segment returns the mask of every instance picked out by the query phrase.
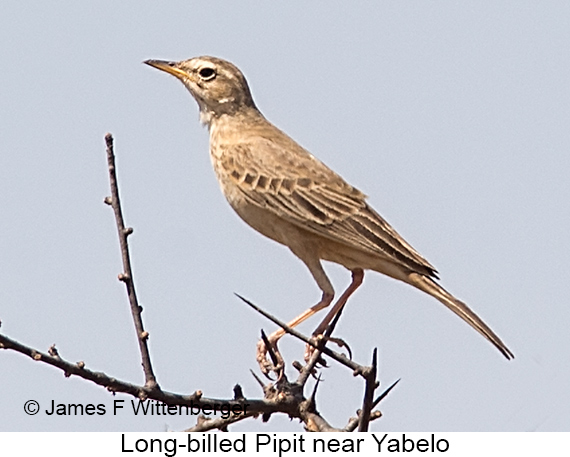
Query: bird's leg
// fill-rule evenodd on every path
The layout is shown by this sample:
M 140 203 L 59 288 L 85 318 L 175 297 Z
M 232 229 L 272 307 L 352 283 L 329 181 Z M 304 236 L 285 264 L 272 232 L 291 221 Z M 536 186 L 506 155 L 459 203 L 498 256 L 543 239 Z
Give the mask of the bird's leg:
M 328 326 L 334 318 L 342 309 L 345 305 L 350 297 L 358 288 L 363 283 L 364 273 L 363 269 L 358 268 L 353 270 L 352 271 L 352 282 L 343 293 L 326 316 L 313 333 L 313 337 L 316 338 L 323 335 Z M 305 353 L 305 360 L 308 361 L 315 349 L 312 345 L 307 345 Z M 343 340 L 335 339 L 330 340 L 335 342 L 340 346 L 347 346 Z M 348 349 L 350 353 L 350 348 L 348 348 Z
M 277 366 L 274 366 L 267 358 L 267 349 L 263 340 L 260 340 L 257 345 L 257 354 L 256 358 L 261 370 L 266 376 L 272 371 L 277 372 L 279 378 L 281 375 L 281 371 L 283 368 L 283 360 L 277 348 L 277 341 L 286 333 L 283 329 L 279 329 L 268 336 L 268 340 L 279 362 Z M 334 298 L 334 293 L 323 292 L 322 298 L 320 302 L 305 311 L 287 324 L 290 327 L 295 327 L 322 309 L 328 307 Z

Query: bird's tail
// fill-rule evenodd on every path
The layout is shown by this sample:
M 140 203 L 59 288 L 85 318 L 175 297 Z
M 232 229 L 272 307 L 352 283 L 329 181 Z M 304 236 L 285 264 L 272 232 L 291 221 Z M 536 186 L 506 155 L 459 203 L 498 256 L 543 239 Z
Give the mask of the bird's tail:
M 474 312 L 464 303 L 457 299 L 430 278 L 420 274 L 412 273 L 408 276 L 410 284 L 436 298 L 480 333 L 487 339 L 509 360 L 514 358 L 513 354 L 502 341 Z

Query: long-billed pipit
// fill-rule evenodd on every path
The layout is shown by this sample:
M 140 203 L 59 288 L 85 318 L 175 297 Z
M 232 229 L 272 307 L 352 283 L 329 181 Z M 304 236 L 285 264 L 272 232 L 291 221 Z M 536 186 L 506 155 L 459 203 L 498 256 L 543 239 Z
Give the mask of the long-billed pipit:
M 321 162 L 266 119 L 256 107 L 244 76 L 236 66 L 219 58 L 204 56 L 178 62 L 148 60 L 144 63 L 176 76 L 185 85 L 199 105 L 201 122 L 209 128 L 211 161 L 223 193 L 232 207 L 245 222 L 262 234 L 288 247 L 307 266 L 322 292 L 321 300 L 289 323 L 292 328 L 331 304 L 334 297 L 334 289 L 321 264 L 321 260 L 336 262 L 352 271 L 352 281 L 313 334 L 320 335 L 362 282 L 365 269 L 373 270 L 409 284 L 434 297 L 483 335 L 508 359 L 515 357 L 497 335 L 465 304 L 449 293 L 435 281 L 438 277 L 435 268 L 410 245 L 377 213 L 366 203 L 366 196 Z M 266 346 L 261 341 L 258 347 L 258 361 L 265 374 L 273 367 L 266 359 Z M 273 346 L 285 332 L 278 330 L 268 338 Z

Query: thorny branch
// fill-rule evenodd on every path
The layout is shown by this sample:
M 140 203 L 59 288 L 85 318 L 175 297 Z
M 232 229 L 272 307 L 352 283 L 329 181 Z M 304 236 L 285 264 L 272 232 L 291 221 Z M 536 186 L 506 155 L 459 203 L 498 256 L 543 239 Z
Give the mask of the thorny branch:
M 132 315 L 134 323 L 142 359 L 142 364 L 145 377 L 145 387 L 152 389 L 160 389 L 153 371 L 148 348 L 148 332 L 144 330 L 141 313 L 142 313 L 142 308 L 138 303 L 134 282 L 130 259 L 128 243 L 128 236 L 133 233 L 133 229 L 125 227 L 119 195 L 112 134 L 105 134 L 106 149 L 111 191 L 111 197 L 105 198 L 105 203 L 111 206 L 114 212 L 119 238 L 122 257 L 124 272 L 118 275 L 118 279 L 124 283 L 126 287 Z
M 287 333 L 316 348 L 318 347 L 318 343 L 315 339 L 307 337 L 266 311 L 262 309 L 247 299 L 237 294 L 235 295 L 255 310 L 271 321 L 278 325 Z M 331 350 L 325 346 L 319 349 L 325 354 L 341 364 L 346 366 L 351 369 L 355 375 L 362 375 L 362 371 L 366 368 L 349 359 L 343 354 Z
M 199 432 L 217 429 L 225 432 L 229 425 L 247 418 L 261 416 L 265 423 L 273 413 L 281 413 L 300 420 L 308 431 L 353 431 L 358 427 L 360 431 L 367 431 L 369 422 L 381 417 L 381 413 L 374 410 L 380 402 L 395 386 L 399 380 L 373 400 L 374 392 L 378 387 L 377 377 L 376 348 L 373 352 L 372 366 L 362 366 L 343 355 L 329 349 L 326 345 L 340 317 L 339 312 L 321 338 L 309 338 L 294 329 L 239 295 L 240 299 L 281 327 L 288 333 L 316 348 L 309 361 L 303 365 L 297 362 L 293 365 L 300 371 L 297 380 L 289 382 L 285 374 L 274 383 L 265 384 L 252 372 L 263 390 L 264 399 L 246 399 L 239 385 L 234 386 L 234 398 L 218 399 L 204 397 L 199 389 L 189 396 L 160 390 L 153 371 L 147 344 L 148 334 L 144 329 L 141 315 L 142 309 L 137 303 L 127 238 L 132 232 L 132 228 L 125 228 L 119 196 L 112 137 L 109 133 L 105 137 L 111 187 L 111 196 L 104 199 L 114 210 L 123 261 L 124 272 L 118 278 L 125 283 L 140 348 L 145 381 L 143 386 L 121 381 L 106 374 L 88 369 L 83 361 L 75 363 L 64 360 L 53 344 L 46 354 L 0 334 L 0 348 L 12 350 L 60 369 L 66 377 L 77 376 L 101 386 L 113 393 L 124 393 L 143 400 L 154 400 L 169 405 L 205 408 L 224 405 L 237 413 L 225 418 L 207 418 L 200 415 L 196 425 L 185 431 Z M 362 409 L 357 411 L 357 416 L 351 418 L 343 429 L 333 427 L 318 413 L 316 406 L 316 393 L 319 383 L 318 379 L 309 398 L 305 398 L 303 392 L 309 376 L 315 373 L 316 365 L 323 362 L 323 354 L 351 369 L 354 375 L 365 378 L 365 391 Z
M 358 430 L 361 432 L 367 432 L 371 415 L 374 392 L 379 385 L 376 380 L 377 372 L 377 348 L 374 348 L 372 359 L 371 370 L 369 370 L 366 377 L 365 392 L 363 402 L 362 412 Z

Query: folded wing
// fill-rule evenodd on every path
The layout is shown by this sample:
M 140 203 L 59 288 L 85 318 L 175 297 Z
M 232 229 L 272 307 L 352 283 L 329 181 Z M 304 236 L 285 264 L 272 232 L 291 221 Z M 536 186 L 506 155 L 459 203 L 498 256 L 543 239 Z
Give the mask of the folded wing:
M 232 178 L 243 195 L 249 202 L 272 212 L 279 217 L 310 231 L 354 248 L 377 255 L 403 265 L 412 271 L 431 277 L 437 277 L 436 269 L 410 245 L 377 213 L 366 202 L 366 197 L 362 192 L 348 184 L 339 176 L 303 149 L 297 146 L 301 150 L 292 155 L 290 145 L 286 158 L 280 147 L 272 142 L 267 141 L 262 145 L 243 143 L 235 146 L 221 155 L 224 172 Z M 267 156 L 261 157 L 253 156 L 252 151 L 264 150 Z

